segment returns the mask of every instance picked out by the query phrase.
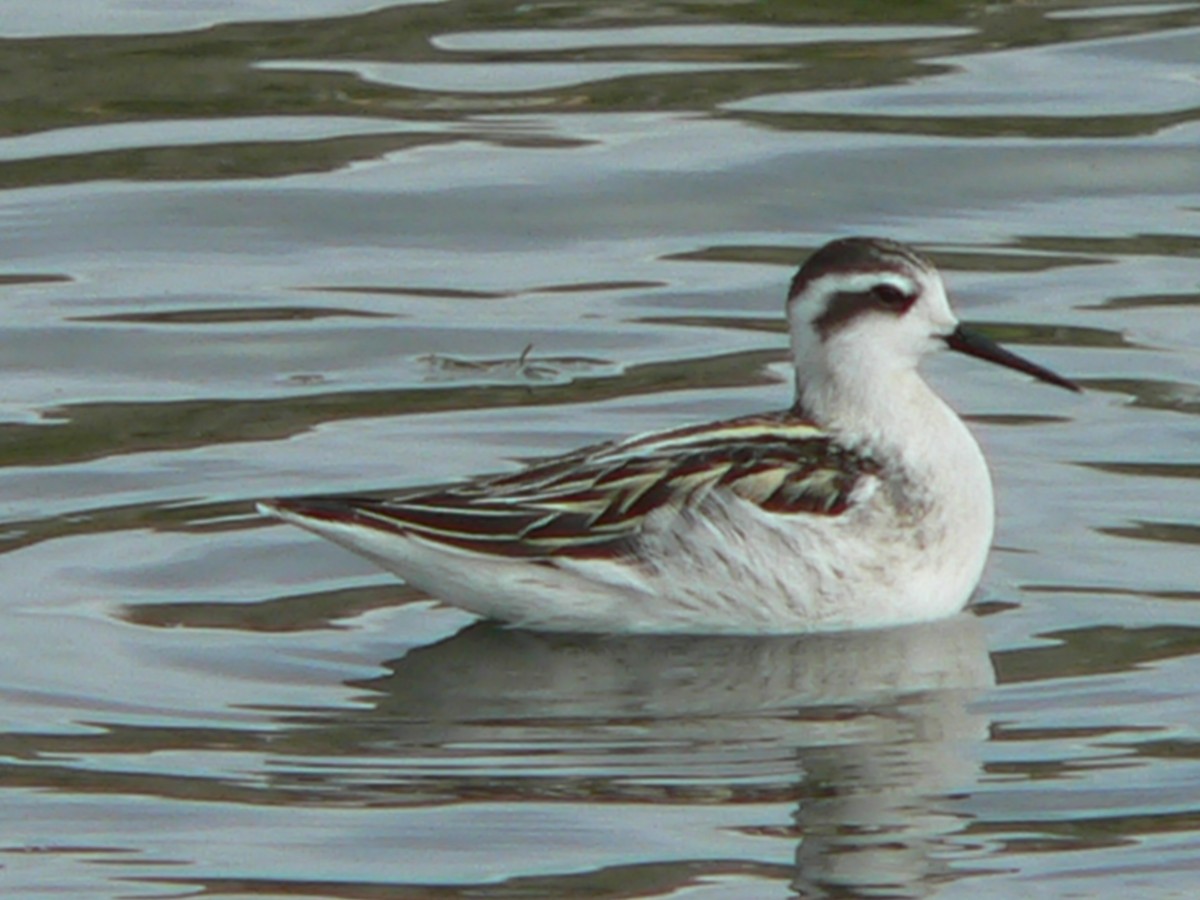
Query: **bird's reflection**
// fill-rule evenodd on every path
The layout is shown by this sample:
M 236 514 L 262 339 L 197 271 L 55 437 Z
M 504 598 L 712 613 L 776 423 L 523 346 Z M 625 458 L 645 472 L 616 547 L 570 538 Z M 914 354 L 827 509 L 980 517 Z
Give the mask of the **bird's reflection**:
M 404 771 L 403 790 L 445 802 L 488 796 L 509 801 L 547 797 L 651 802 L 782 801 L 795 805 L 796 859 L 793 886 L 800 896 L 923 896 L 949 877 L 942 863 L 951 838 L 967 824 L 947 798 L 975 781 L 976 747 L 985 738 L 986 720 L 969 707 L 973 693 L 994 681 L 978 618 L 966 615 L 930 625 L 842 634 L 786 637 L 623 637 L 538 634 L 479 624 L 390 663 L 388 675 L 354 684 L 368 691 L 363 706 L 323 722 L 323 741 Z

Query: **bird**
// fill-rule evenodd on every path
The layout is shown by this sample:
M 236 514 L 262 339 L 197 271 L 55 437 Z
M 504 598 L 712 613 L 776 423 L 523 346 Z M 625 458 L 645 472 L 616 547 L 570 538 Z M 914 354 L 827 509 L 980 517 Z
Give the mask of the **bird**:
M 942 618 L 963 610 L 979 584 L 994 532 L 993 485 L 984 454 L 965 424 L 918 371 L 922 359 L 943 348 L 1016 370 L 1046 383 L 1079 392 L 1079 385 L 960 325 L 938 270 L 928 257 L 908 245 L 881 237 L 847 237 L 825 244 L 809 256 L 792 279 L 786 302 L 795 385 L 794 403 L 787 409 L 636 435 L 530 463 L 518 470 L 387 496 L 312 496 L 264 501 L 258 511 L 304 528 L 368 558 L 434 598 L 483 617 L 527 629 L 586 633 L 781 634 L 891 627 Z

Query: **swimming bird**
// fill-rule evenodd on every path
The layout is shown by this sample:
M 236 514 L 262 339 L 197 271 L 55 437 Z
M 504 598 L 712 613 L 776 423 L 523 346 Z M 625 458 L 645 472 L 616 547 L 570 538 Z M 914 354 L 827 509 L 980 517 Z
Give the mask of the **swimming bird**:
M 853 237 L 830 242 L 809 256 L 792 281 L 786 305 L 795 378 L 795 401 L 788 410 L 664 430 L 588 447 L 516 471 L 384 498 L 319 496 L 265 501 L 258 509 L 366 556 L 432 596 L 487 618 L 541 630 L 625 633 L 785 633 L 889 626 L 944 617 L 963 609 L 979 582 L 994 530 L 993 488 L 985 458 L 966 425 L 920 376 L 918 364 L 934 350 L 949 348 L 1078 392 L 1076 384 L 963 328 L 952 312 L 940 274 L 928 258 L 909 246 L 883 238 Z

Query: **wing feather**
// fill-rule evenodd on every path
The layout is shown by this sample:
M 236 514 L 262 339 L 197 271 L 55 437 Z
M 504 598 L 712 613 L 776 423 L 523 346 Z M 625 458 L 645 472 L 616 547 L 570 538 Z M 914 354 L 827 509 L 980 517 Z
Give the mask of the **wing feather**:
M 584 449 L 507 474 L 480 479 L 449 488 L 379 500 L 345 499 L 347 518 L 400 533 L 413 533 L 433 542 L 489 554 L 542 558 L 591 558 L 618 555 L 637 539 L 647 515 L 666 509 L 682 510 L 700 503 L 711 491 L 724 489 L 777 515 L 839 515 L 849 508 L 852 492 L 863 477 L 879 471 L 875 461 L 842 447 L 828 433 L 791 412 L 747 417 L 709 426 L 693 426 Z

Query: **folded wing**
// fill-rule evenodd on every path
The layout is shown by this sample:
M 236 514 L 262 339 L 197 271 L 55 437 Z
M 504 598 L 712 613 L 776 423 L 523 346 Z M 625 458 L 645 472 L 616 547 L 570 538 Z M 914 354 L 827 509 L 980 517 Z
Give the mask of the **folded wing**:
M 305 515 L 390 531 L 473 552 L 523 558 L 593 558 L 619 555 L 634 544 L 650 514 L 683 510 L 698 505 L 712 492 L 724 490 L 780 516 L 804 515 L 839 516 L 849 508 L 852 492 L 862 477 L 878 470 L 873 461 L 843 448 L 818 427 L 792 413 L 778 413 L 656 433 L 592 447 L 535 464 L 517 472 L 485 478 L 447 488 L 386 498 L 314 498 L 278 501 L 278 506 Z

